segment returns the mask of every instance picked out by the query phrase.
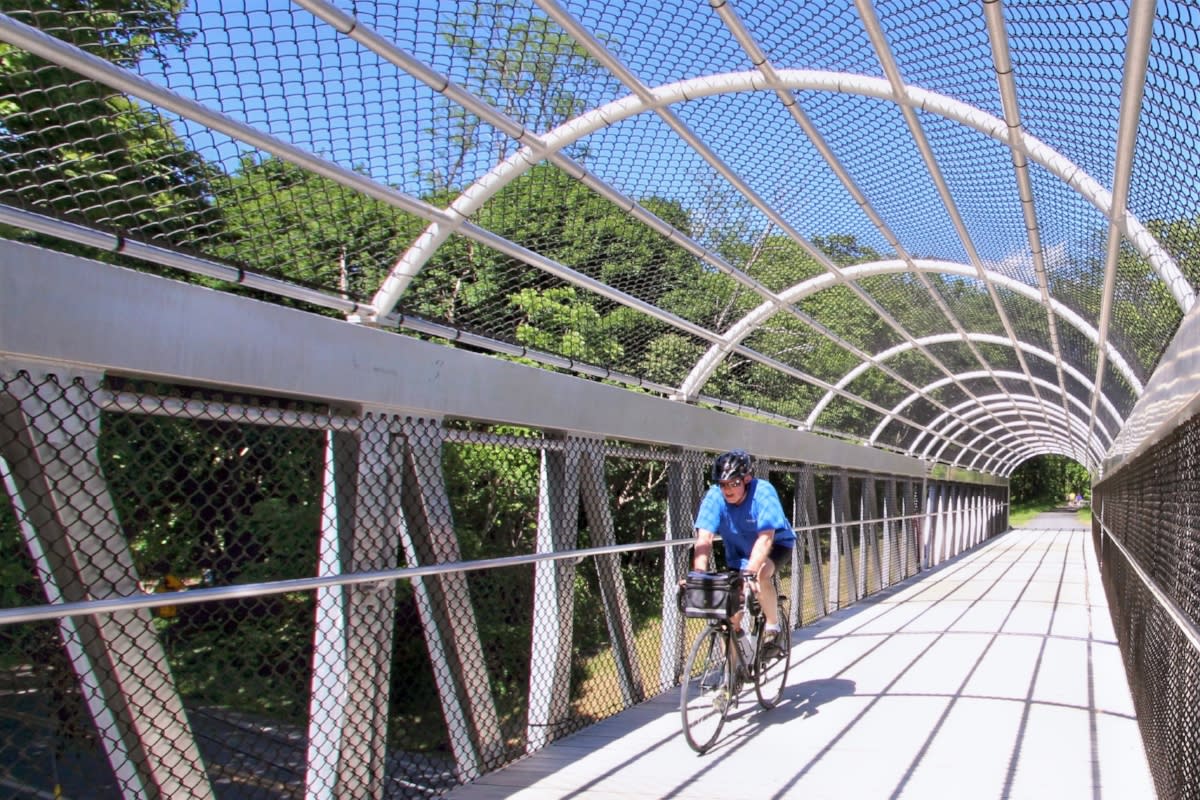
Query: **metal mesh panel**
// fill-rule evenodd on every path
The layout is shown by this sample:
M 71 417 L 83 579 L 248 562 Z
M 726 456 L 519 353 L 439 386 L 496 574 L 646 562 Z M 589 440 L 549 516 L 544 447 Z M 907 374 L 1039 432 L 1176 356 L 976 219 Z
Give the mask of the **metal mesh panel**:
M 902 385 L 897 385 L 895 381 L 883 370 L 872 368 L 864 372 L 847 385 L 847 390 L 853 394 L 869 398 L 873 402 L 885 408 L 891 408 L 910 394 L 911 390 Z
M 1123 50 L 1127 11 L 1123 6 L 1082 3 L 1060 4 L 1025 0 L 1006 4 L 1006 15 L 1012 44 L 1014 68 L 1022 74 L 1022 110 L 1034 134 L 1043 138 L 1053 130 L 1057 149 L 1092 175 L 1107 175 L 1112 173 L 1111 149 L 1099 143 L 1115 136 L 1119 92 L 1111 91 L 1121 80 L 1118 55 Z
M 858 359 L 799 320 L 787 314 L 779 313 L 757 329 L 745 343 L 750 347 L 821 380 L 832 382 L 845 373 Z
M 923 213 L 922 209 L 941 208 L 941 202 L 934 187 L 924 180 L 912 181 L 911 176 L 929 174 L 896 107 L 871 99 L 848 95 L 817 95 L 813 102 L 806 102 L 805 109 L 838 158 L 855 177 L 856 182 L 901 240 L 922 241 L 921 255 L 961 263 L 967 262 L 961 245 L 944 215 Z M 872 130 L 878 141 L 887 142 L 887 147 L 862 148 L 863 129 Z
M 1200 423 L 1194 418 L 1093 489 L 1093 507 L 1100 511 L 1092 529 L 1100 545 L 1104 582 L 1156 788 L 1161 797 L 1200 798 L 1200 716 L 1197 689 L 1200 664 L 1200 550 L 1196 522 L 1200 467 Z
M 675 602 L 675 581 L 685 567 L 686 547 L 664 548 L 664 538 L 690 545 L 692 520 L 712 456 L 488 424 L 420 418 L 371 409 L 353 415 L 319 404 L 89 375 L 13 372 L 0 381 L 0 455 L 6 499 L 0 506 L 0 565 L 5 571 L 3 609 L 25 615 L 1 626 L 0 779 L 23 790 L 103 798 L 157 791 L 190 797 L 433 796 L 676 685 L 684 649 L 702 622 L 682 620 Z M 833 529 L 840 530 L 837 606 L 917 570 L 919 512 L 911 480 L 891 509 L 871 475 L 849 477 L 850 496 L 838 495 L 841 475 L 823 476 L 805 465 L 772 463 L 762 471 L 777 484 L 801 534 L 796 565 L 782 570 L 782 589 L 798 625 L 827 613 Z M 87 611 L 55 613 L 62 602 L 82 602 Z
M 1115 327 L 1120 333 L 1113 336 L 1113 343 L 1126 358 L 1136 377 L 1143 382 L 1147 380 L 1161 356 L 1162 343 L 1168 342 L 1182 319 L 1182 312 L 1170 302 L 1164 302 L 1166 289 L 1160 282 L 1153 280 L 1151 268 L 1147 262 L 1132 253 L 1126 244 L 1122 249 L 1116 279 L 1113 311 Z
M 705 393 L 739 402 L 753 398 L 762 410 L 802 420 L 807 414 L 820 396 L 820 391 L 813 386 L 784 378 L 781 374 L 746 358 L 732 357 L 724 360 L 721 365 L 705 388 Z
M 1186 5 L 1157 7 L 1136 153 L 1115 152 L 1121 82 L 1138 78 L 1137 63 L 1124 63 L 1131 8 L 1016 1 L 991 20 L 972 4 L 766 4 L 630 9 L 601 0 L 542 8 L 525 2 L 314 5 L 293 7 L 80 4 L 69 11 L 17 0 L 5 9 L 0 196 L 7 234 L 318 311 L 530 358 L 548 365 L 802 425 L 813 387 L 792 386 L 806 374 L 834 384 L 864 360 L 921 337 L 964 331 L 1034 345 L 1055 359 L 1095 373 L 1088 327 L 1110 306 L 1108 339 L 1141 382 L 1151 374 L 1197 283 L 1193 241 L 1194 191 L 1184 179 L 1194 70 L 1183 53 L 1195 22 Z M 777 312 L 746 321 L 750 352 L 710 351 L 749 312 L 805 280 L 830 276 L 830 284 L 796 303 L 817 322 L 817 333 Z M 1132 178 L 1127 242 L 1115 264 L 1107 264 L 1109 182 L 1126 161 Z M 860 385 L 837 436 L 860 439 L 876 398 Z M 904 272 L 859 279 L 829 270 L 894 258 Z M 917 103 L 906 119 L 893 92 L 937 92 L 942 100 Z M 896 361 L 896 370 L 917 387 L 927 385 L 925 364 Z M 1041 374 L 1004 354 L 982 366 L 1016 368 L 1027 385 Z M 942 351 L 951 372 L 978 368 L 976 355 Z M 994 56 L 1003 44 L 1014 62 L 997 85 Z M 763 91 L 772 70 L 805 88 Z M 1101 387 L 1124 413 L 1130 405 L 1106 375 Z M 1042 290 L 1063 309 L 1050 330 Z M 1014 141 L 1024 130 L 1038 135 L 1045 148 Z M 803 69 L 842 72 L 835 85 Z M 1115 294 L 1104 296 L 1108 269 L 1116 269 Z M 979 266 L 998 279 L 989 287 L 974 273 Z
M 1030 285 L 1036 285 L 1036 278 L 1028 252 L 1028 237 L 1022 215 L 1019 195 L 997 190 L 1012 185 L 1013 179 L 1011 164 L 1003 146 L 993 140 L 937 115 L 920 113 L 918 118 L 938 166 L 944 175 L 955 202 L 955 209 L 962 218 L 983 267 Z M 951 253 L 958 237 L 946 243 L 946 252 Z M 960 258 L 961 263 L 971 263 L 964 258 Z M 938 37 L 947 35 L 944 29 Z M 962 41 L 953 43 L 957 48 Z
M 805 68 L 847 71 L 870 58 L 870 42 L 854 18 L 852 2 L 837 0 L 820 6 L 804 4 L 796 5 L 786 2 L 765 2 L 750 4 L 738 9 L 751 29 L 759 31 L 761 46 L 776 64 L 799 65 Z M 871 74 L 880 74 L 876 65 Z
M 1196 174 L 1196 151 L 1180 144 L 1195 138 L 1198 132 L 1193 111 L 1198 103 L 1194 87 L 1200 79 L 1195 63 L 1188 56 L 1200 28 L 1200 20 L 1194 6 L 1175 3 L 1164 7 L 1157 23 L 1161 34 L 1151 45 L 1151 49 L 1143 114 L 1147 133 L 1139 144 L 1130 204 L 1142 218 L 1150 220 L 1173 220 L 1196 216 L 1197 200 L 1194 192 L 1154 193 L 1150 187 L 1175 183 L 1181 175 Z M 1200 283 L 1200 275 L 1193 260 L 1187 257 L 1187 250 L 1194 245 L 1195 235 L 1181 225 L 1167 225 L 1165 231 L 1155 226 L 1155 232 L 1176 258 L 1193 288 Z
M 929 307 L 930 297 L 928 290 L 915 276 L 907 273 L 872 276 L 860 280 L 858 284 L 915 338 L 952 333 L 953 329 L 945 315 Z

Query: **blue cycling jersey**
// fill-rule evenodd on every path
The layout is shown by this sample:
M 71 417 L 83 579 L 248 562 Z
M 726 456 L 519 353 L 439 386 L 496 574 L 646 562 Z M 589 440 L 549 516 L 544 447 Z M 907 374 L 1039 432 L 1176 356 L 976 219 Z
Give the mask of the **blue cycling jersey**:
M 718 486 L 712 485 L 702 500 L 695 522 L 696 528 L 712 531 L 722 537 L 727 567 L 731 569 L 746 569 L 752 549 L 760 531 L 774 529 L 774 545 L 789 548 L 794 547 L 796 537 L 784 512 L 776 490 L 769 482 L 755 478 L 751 480 L 741 503 L 734 505 L 727 502 Z

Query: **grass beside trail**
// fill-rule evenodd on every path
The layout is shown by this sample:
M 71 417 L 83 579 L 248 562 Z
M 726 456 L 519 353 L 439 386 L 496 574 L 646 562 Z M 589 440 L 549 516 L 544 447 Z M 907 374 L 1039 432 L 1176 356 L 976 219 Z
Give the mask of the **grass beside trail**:
M 1048 500 L 1039 500 L 1012 506 L 1009 516 L 1009 523 L 1011 528 L 1019 528 L 1041 513 L 1063 507 L 1064 503 Z M 1085 505 L 1076 512 L 1076 518 L 1079 523 L 1090 526 L 1091 522 L 1090 506 Z

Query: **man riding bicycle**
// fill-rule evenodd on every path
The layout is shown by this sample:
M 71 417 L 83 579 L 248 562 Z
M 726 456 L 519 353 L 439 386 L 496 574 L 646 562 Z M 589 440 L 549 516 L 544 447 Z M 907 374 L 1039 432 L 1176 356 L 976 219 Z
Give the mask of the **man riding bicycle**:
M 722 537 L 727 568 L 740 571 L 750 579 L 752 589 L 757 593 L 766 618 L 765 637 L 772 637 L 764 644 L 769 654 L 776 646 L 781 630 L 775 585 L 772 579 L 778 569 L 791 554 L 796 538 L 774 487 L 767 481 L 754 478 L 752 458 L 743 450 L 733 450 L 716 457 L 712 467 L 712 485 L 702 500 L 695 522 L 696 540 L 694 547 L 693 570 L 708 570 L 714 534 Z M 740 613 L 733 623 L 740 624 Z

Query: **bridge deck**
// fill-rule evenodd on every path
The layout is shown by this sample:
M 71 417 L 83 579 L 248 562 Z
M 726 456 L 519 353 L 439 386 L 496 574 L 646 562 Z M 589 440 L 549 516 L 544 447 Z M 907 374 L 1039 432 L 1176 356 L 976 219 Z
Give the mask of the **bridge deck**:
M 683 739 L 673 691 L 560 741 L 527 758 L 449 794 L 459 800 L 490 798 L 823 798 L 1118 798 L 1126 800 L 1155 797 L 1088 531 L 1073 527 L 1071 516 L 1042 516 L 1030 527 L 1006 533 L 964 555 L 793 634 L 793 667 L 782 704 L 770 712 L 759 711 L 751 689 L 728 721 L 716 746 L 705 756 L 694 755 Z

